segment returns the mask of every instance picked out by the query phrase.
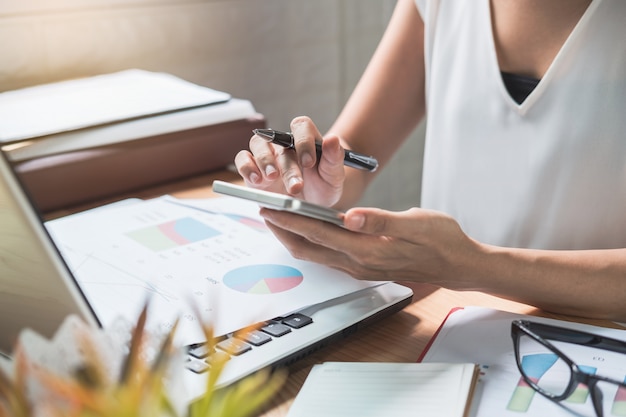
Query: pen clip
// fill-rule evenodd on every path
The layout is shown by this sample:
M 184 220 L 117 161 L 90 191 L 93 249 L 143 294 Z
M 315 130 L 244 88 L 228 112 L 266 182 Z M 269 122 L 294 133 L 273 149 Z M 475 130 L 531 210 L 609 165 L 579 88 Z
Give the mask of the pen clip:
M 377 159 L 373 157 L 360 154 L 347 150 L 345 152 L 346 157 L 344 161 L 344 164 L 351 167 L 361 169 L 365 169 L 373 173 L 378 167 L 378 163 Z
M 253 133 L 262 138 L 270 142 L 286 148 L 295 149 L 294 139 L 293 135 L 289 132 L 284 132 L 278 131 L 271 129 L 254 129 Z

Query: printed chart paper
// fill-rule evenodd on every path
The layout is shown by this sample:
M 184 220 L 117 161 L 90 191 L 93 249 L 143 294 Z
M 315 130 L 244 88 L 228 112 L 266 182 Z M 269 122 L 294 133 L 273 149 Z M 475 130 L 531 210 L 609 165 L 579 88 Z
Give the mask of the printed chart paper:
M 522 379 L 515 360 L 511 332 L 511 321 L 520 318 L 584 331 L 626 341 L 626 330 L 620 330 L 511 313 L 480 307 L 465 307 L 452 312 L 449 316 L 424 357 L 423 362 L 473 362 L 481 365 L 481 375 L 473 403 L 475 407 L 471 415 L 483 417 L 578 416 L 595 417 L 588 388 L 581 384 L 571 397 L 559 403 L 553 402 L 537 393 Z M 580 366 L 582 370 L 622 381 L 626 380 L 626 355 L 599 349 L 594 349 L 568 343 L 552 342 L 558 348 Z M 614 385 L 603 385 L 605 417 L 626 417 L 626 389 L 618 388 Z M 555 357 L 530 353 L 522 360 L 531 362 L 535 378 L 568 378 L 568 375 L 556 375 L 553 366 Z
M 198 320 L 213 324 L 216 334 L 225 334 L 262 321 L 287 314 L 297 309 L 348 294 L 380 283 L 359 281 L 343 273 L 324 266 L 294 259 L 266 227 L 255 204 L 232 198 L 218 198 L 194 202 L 197 207 L 188 206 L 189 202 L 165 196 L 157 199 L 97 209 L 48 222 L 47 227 L 93 308 L 105 326 L 120 316 L 131 319 L 135 318 L 146 301 L 150 301 L 150 327 L 165 331 L 173 326 L 176 319 L 180 318 L 177 343 L 188 344 L 203 340 Z

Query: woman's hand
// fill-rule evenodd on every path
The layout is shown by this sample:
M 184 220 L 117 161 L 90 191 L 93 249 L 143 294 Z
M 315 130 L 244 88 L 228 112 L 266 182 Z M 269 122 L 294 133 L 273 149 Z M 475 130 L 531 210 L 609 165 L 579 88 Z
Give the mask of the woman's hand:
M 464 282 L 462 265 L 479 259 L 480 245 L 465 235 L 455 220 L 443 213 L 415 208 L 402 212 L 393 212 L 369 208 L 357 208 L 347 211 L 344 219 L 345 229 L 320 221 L 308 219 L 298 215 L 266 209 L 260 210 L 268 226 L 294 257 L 327 265 L 346 272 L 356 278 L 366 280 L 387 280 L 425 282 L 450 288 L 463 289 L 469 284 Z
M 248 151 L 242 151 L 237 154 L 235 162 L 238 171 L 248 186 L 295 196 L 325 206 L 332 206 L 338 201 L 342 194 L 345 175 L 343 164 L 344 151 L 338 137 L 330 135 L 323 139 L 314 123 L 307 117 L 297 117 L 291 123 L 291 131 L 294 137 L 295 150 L 282 147 L 275 145 L 256 135 L 251 138 Z M 322 155 L 319 162 L 316 158 L 315 141 L 322 142 Z

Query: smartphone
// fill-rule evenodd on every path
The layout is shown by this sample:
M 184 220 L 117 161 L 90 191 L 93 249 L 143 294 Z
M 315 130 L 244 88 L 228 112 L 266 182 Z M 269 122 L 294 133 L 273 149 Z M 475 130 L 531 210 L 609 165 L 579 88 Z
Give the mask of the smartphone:
M 301 200 L 291 196 L 251 188 L 217 180 L 213 181 L 213 191 L 222 194 L 245 199 L 256 202 L 263 206 L 274 209 L 287 211 L 316 219 L 325 221 L 336 225 L 343 226 L 343 221 L 344 213 L 334 209 L 318 205 Z

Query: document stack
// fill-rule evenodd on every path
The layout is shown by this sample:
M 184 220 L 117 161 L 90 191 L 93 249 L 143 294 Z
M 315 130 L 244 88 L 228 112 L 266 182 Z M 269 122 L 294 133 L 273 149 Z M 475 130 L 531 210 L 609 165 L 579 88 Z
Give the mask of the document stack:
M 237 151 L 246 148 L 252 129 L 265 127 L 265 120 L 254 108 L 250 101 L 232 97 L 227 93 L 194 84 L 168 74 L 133 69 L 115 73 L 31 87 L 0 93 L 0 144 L 9 154 L 36 204 L 44 212 L 99 200 L 153 185 L 223 168 L 232 162 Z

